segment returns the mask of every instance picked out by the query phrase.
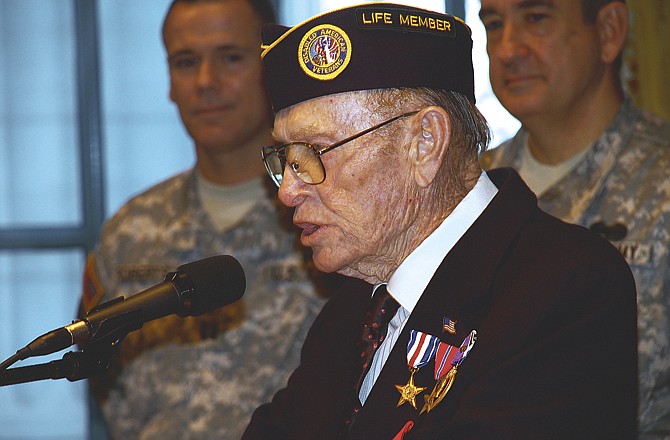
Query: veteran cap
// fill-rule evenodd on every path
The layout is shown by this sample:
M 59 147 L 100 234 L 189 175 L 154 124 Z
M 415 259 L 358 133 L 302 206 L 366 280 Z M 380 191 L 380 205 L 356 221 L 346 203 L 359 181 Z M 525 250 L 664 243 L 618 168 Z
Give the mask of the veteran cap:
M 412 7 L 387 3 L 368 3 L 321 14 L 293 27 L 270 24 L 262 28 L 262 57 L 271 101 L 275 111 L 315 97 L 344 92 L 380 88 L 423 87 L 459 92 L 474 103 L 474 79 L 471 52 L 472 46 L 471 31 L 463 21 L 453 16 Z

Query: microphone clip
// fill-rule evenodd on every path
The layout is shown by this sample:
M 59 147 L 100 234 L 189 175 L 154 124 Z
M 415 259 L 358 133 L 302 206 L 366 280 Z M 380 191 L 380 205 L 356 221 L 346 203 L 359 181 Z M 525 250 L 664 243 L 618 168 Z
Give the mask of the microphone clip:
M 80 344 L 82 348 L 94 345 L 116 345 L 130 332 L 137 330 L 143 326 L 142 313 L 141 309 L 137 308 L 128 311 L 124 313 L 112 315 L 99 322 L 92 322 L 88 320 L 89 315 L 102 311 L 124 301 L 125 297 L 121 296 L 100 304 L 88 311 L 84 316 L 81 321 L 77 321 L 67 327 L 72 334 L 74 343 L 78 343 L 82 340 L 77 338 L 78 332 L 89 338 Z M 85 327 L 79 330 L 82 323 Z

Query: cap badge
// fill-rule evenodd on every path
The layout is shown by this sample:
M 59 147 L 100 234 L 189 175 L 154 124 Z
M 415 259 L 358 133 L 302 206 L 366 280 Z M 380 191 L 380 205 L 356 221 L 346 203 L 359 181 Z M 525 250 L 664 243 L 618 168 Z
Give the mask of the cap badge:
M 298 48 L 298 61 L 301 68 L 308 76 L 320 80 L 332 80 L 345 70 L 351 58 L 351 43 L 347 34 L 341 28 L 328 24 L 323 24 L 310 29 L 304 36 L 301 41 Z

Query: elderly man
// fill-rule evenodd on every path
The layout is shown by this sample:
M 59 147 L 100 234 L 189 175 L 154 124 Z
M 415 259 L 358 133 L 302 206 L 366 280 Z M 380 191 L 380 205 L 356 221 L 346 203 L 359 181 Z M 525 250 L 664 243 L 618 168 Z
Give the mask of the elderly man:
M 318 269 L 357 278 L 330 299 L 313 325 L 303 347 L 301 364 L 272 402 L 257 409 L 243 439 L 354 439 L 633 438 L 636 419 L 636 320 L 634 280 L 624 260 L 606 240 L 581 227 L 563 223 L 540 210 L 534 195 L 511 168 L 482 173 L 477 154 L 489 142 L 487 124 L 475 107 L 470 32 L 466 25 L 455 17 L 404 6 L 378 3 L 347 8 L 321 15 L 292 28 L 265 26 L 263 59 L 275 116 L 274 135 L 282 145 L 262 148 L 265 165 L 278 186 L 281 202 L 295 209 L 293 222 L 302 229 L 301 242 L 313 250 L 313 261 Z

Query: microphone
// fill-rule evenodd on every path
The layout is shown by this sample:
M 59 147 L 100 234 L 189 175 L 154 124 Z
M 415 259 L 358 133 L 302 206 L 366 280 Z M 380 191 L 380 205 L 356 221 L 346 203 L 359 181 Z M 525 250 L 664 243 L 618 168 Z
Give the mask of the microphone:
M 127 298 L 119 297 L 106 302 L 92 309 L 80 320 L 42 335 L 20 350 L 12 358 L 16 361 L 30 357 L 51 354 L 82 342 L 91 343 L 113 335 L 120 329 L 124 330 L 123 336 L 129 332 L 141 328 L 143 323 L 175 313 L 180 317 L 197 316 L 236 301 L 243 295 L 246 287 L 246 278 L 241 264 L 232 256 L 226 255 L 207 258 L 179 266 L 175 272 L 169 272 L 163 282 Z

